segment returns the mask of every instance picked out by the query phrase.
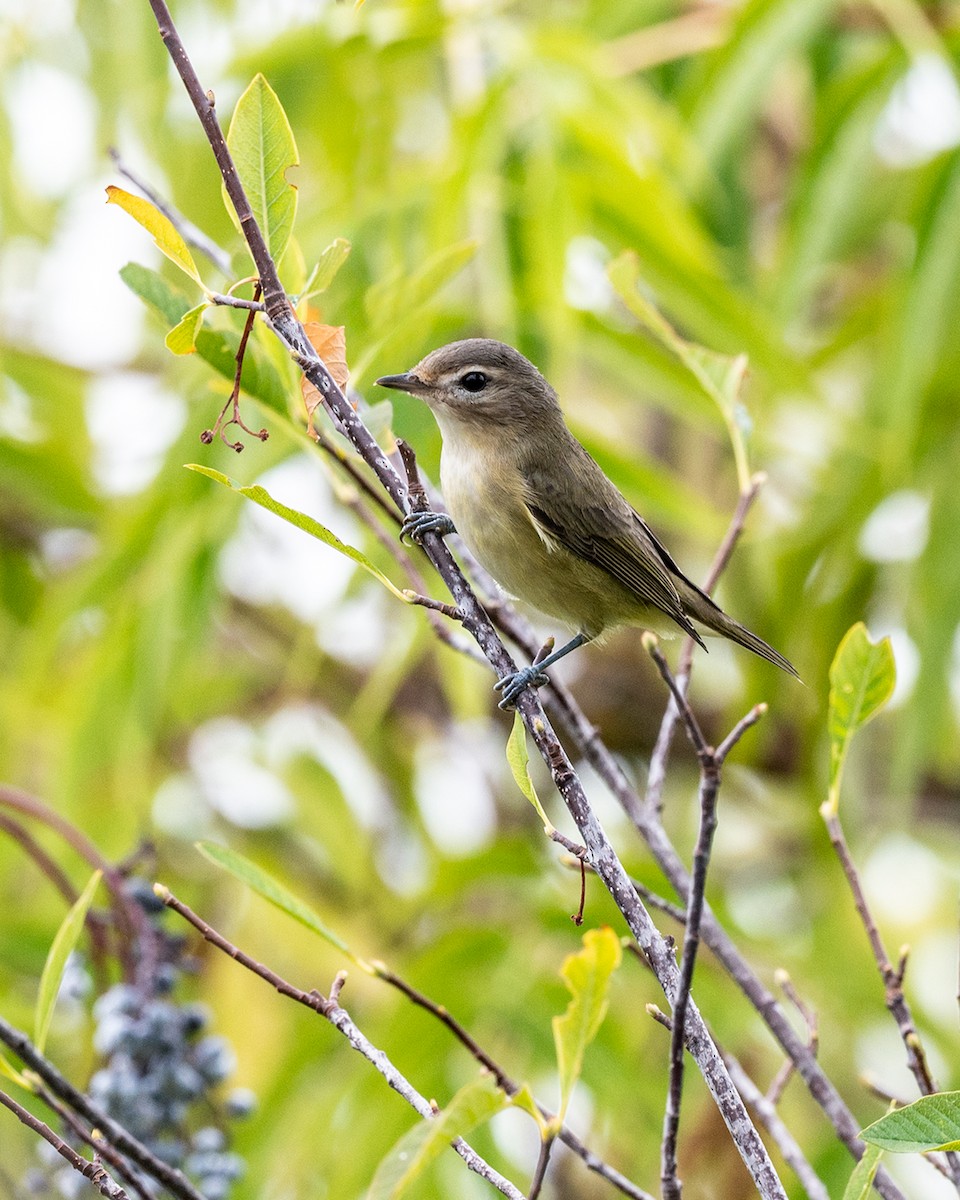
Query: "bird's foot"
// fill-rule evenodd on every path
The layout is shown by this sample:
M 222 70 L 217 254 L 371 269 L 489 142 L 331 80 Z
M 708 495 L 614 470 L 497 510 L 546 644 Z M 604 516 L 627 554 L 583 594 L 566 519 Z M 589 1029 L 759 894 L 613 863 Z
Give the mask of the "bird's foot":
M 418 545 L 422 545 L 423 538 L 429 533 L 435 533 L 442 536 L 455 532 L 455 526 L 449 514 L 427 511 L 408 514 L 404 520 L 400 532 L 400 541 L 406 539 Z
M 498 703 L 499 709 L 506 709 L 515 706 L 516 700 L 520 693 L 529 687 L 539 688 L 546 685 L 550 682 L 549 677 L 535 664 L 524 668 L 499 680 L 494 686 L 495 690 L 503 693 Z

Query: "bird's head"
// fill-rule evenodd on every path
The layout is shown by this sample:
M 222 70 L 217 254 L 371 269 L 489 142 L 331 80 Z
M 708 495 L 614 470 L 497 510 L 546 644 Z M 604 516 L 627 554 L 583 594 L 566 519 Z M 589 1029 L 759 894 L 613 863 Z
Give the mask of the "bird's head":
M 464 421 L 471 424 L 526 425 L 531 418 L 560 412 L 556 394 L 537 369 L 520 352 L 496 340 L 476 338 L 448 344 L 430 353 L 407 373 L 379 378 L 378 386 L 404 391 L 421 399 L 431 407 L 442 427 L 451 422 Z

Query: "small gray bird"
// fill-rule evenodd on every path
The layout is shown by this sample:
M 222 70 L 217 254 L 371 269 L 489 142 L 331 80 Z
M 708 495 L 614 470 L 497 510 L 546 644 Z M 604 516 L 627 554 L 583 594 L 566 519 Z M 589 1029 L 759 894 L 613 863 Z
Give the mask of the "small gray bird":
M 468 339 L 441 347 L 404 374 L 382 377 L 377 384 L 419 397 L 430 407 L 442 432 L 441 483 L 449 514 L 426 513 L 408 517 L 403 532 L 418 541 L 429 531 L 445 534 L 457 530 L 480 562 L 509 595 L 578 631 L 574 638 L 546 658 L 498 682 L 502 707 L 511 706 L 524 688 L 549 683 L 543 669 L 581 645 L 618 626 L 632 623 L 674 637 L 677 627 L 705 647 L 694 622 L 745 647 L 793 675 L 798 674 L 787 659 L 728 615 L 681 572 L 671 556 L 565 425 L 556 393 L 535 367 L 515 349 L 492 339 Z

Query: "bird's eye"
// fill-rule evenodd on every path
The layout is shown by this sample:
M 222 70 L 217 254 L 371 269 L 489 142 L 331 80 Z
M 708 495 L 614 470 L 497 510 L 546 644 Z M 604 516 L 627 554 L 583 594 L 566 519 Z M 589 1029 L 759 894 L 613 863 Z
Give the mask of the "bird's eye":
M 470 371 L 463 376 L 459 381 L 461 386 L 471 393 L 476 393 L 482 390 L 487 384 L 487 376 L 483 373 L 479 371 Z

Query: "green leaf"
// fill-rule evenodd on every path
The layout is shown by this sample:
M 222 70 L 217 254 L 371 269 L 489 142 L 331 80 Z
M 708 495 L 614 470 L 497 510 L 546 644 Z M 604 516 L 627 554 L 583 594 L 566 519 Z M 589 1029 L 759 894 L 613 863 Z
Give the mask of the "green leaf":
M 554 1017 L 552 1023 L 560 1078 L 561 1100 L 558 1121 L 563 1121 L 573 1088 L 581 1073 L 585 1049 L 595 1037 L 607 1011 L 607 996 L 611 976 L 620 963 L 622 953 L 619 939 L 609 926 L 587 931 L 583 936 L 583 949 L 565 958 L 561 975 L 572 996 L 565 1013 Z
M 0 1052 L 0 1075 L 4 1075 L 13 1082 L 24 1089 L 29 1092 L 34 1092 L 35 1088 L 31 1086 L 30 1080 L 15 1067 L 5 1053 Z
M 184 239 L 169 219 L 147 200 L 112 185 L 106 189 L 109 203 L 116 204 L 130 215 L 150 233 L 159 249 L 183 271 L 202 287 L 204 287 L 191 253 Z
M 268 873 L 244 856 L 220 844 L 204 841 L 196 843 L 197 849 L 213 864 L 227 871 L 266 900 L 295 919 L 346 955 L 357 965 L 371 974 L 376 973 L 370 965 L 353 953 L 348 944 L 328 928 L 316 912 L 292 893 Z
M 342 554 L 361 567 L 385 586 L 392 594 L 405 603 L 414 603 L 413 593 L 401 591 L 359 550 L 342 542 L 336 535 L 314 519 L 277 501 L 262 486 L 240 486 L 223 473 L 199 464 L 185 464 L 188 469 L 208 477 L 244 496 Z
M 34 1041 L 39 1051 L 43 1052 L 61 982 L 68 957 L 75 947 L 82 931 L 86 917 L 103 872 L 97 869 L 91 877 L 83 891 L 71 907 L 54 938 L 41 975 L 34 1025 Z
M 530 1115 L 536 1123 L 540 1132 L 541 1138 L 545 1140 L 552 1132 L 543 1116 L 528 1084 L 524 1083 L 510 1098 L 511 1105 Z
M 286 170 L 299 164 L 299 155 L 292 129 L 279 99 L 262 74 L 258 73 L 238 100 L 229 126 L 227 142 L 254 216 L 274 260 L 279 261 L 292 234 L 297 208 L 297 188 L 286 179 Z M 231 202 L 223 187 L 224 202 L 238 230 L 242 232 Z
M 210 306 L 204 302 L 187 312 L 165 337 L 165 345 L 175 355 L 188 355 L 196 352 L 196 340 L 198 332 L 202 324 L 204 311 Z
M 119 271 L 124 283 L 150 307 L 154 309 L 166 326 L 175 325 L 183 319 L 190 308 L 189 300 L 155 271 L 131 262 Z M 257 399 L 273 411 L 290 420 L 287 398 L 288 388 L 278 372 L 257 345 L 248 342 L 241 382 L 243 391 Z M 232 345 L 226 334 L 201 327 L 196 336 L 197 355 L 232 385 L 236 370 L 236 339 Z
M 298 299 L 304 300 L 320 294 L 327 289 L 346 260 L 351 250 L 351 244 L 347 239 L 337 238 L 325 248 L 309 275 Z
M 850 629 L 840 643 L 829 672 L 830 684 L 828 726 L 831 744 L 830 781 L 828 798 L 821 810 L 825 816 L 835 816 L 838 810 L 842 774 L 850 743 L 855 733 L 877 714 L 888 701 L 895 687 L 896 675 L 892 646 L 889 637 L 877 643 L 872 642 L 863 623 L 859 622 Z
M 726 424 L 736 462 L 740 491 L 745 492 L 751 483 L 743 429 L 744 408 L 740 397 L 748 359 L 743 355 L 732 357 L 718 353 L 683 339 L 639 288 L 641 282 L 639 261 L 635 253 L 628 250 L 608 265 L 607 271 L 611 284 L 628 309 L 644 328 L 672 352 L 704 392 L 717 406 Z
M 433 1117 L 420 1123 L 401 1138 L 379 1165 L 367 1195 L 367 1200 L 399 1200 L 452 1140 L 467 1135 L 475 1128 L 509 1106 L 509 1098 L 497 1085 L 492 1075 L 484 1074 L 459 1090 L 447 1106 Z
M 769 89 L 771 76 L 788 62 L 793 54 L 812 38 L 838 5 L 837 0 L 750 0 L 740 8 L 732 34 L 710 58 L 708 80 L 699 89 L 690 121 L 703 153 L 715 163 L 724 158 L 747 134 L 758 119 Z
M 526 731 L 520 714 L 515 712 L 513 726 L 506 747 L 506 757 L 515 781 L 523 794 L 535 809 L 543 824 L 545 831 L 550 832 L 554 827 L 545 813 L 534 787 L 529 770 L 529 759 L 526 743 Z
M 895 1153 L 922 1153 L 935 1150 L 946 1151 L 960 1150 L 960 1090 L 924 1096 L 907 1106 L 890 1112 L 863 1130 L 860 1136 L 870 1144 Z
M 883 1151 L 881 1147 L 872 1144 L 868 1144 L 862 1156 L 855 1166 L 843 1194 L 843 1200 L 869 1200 L 874 1178 L 876 1174 Z

